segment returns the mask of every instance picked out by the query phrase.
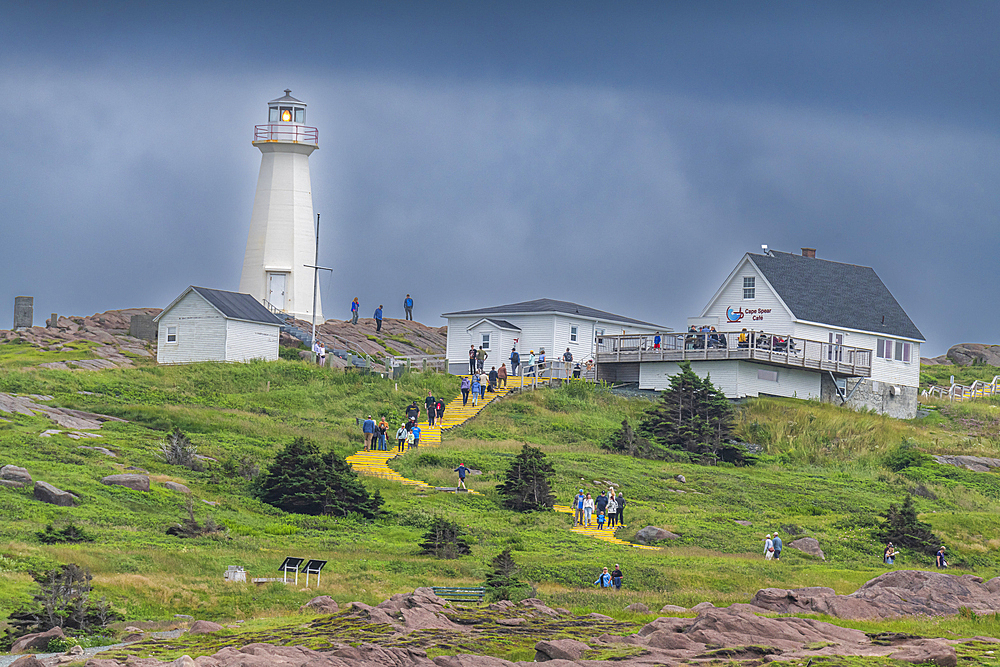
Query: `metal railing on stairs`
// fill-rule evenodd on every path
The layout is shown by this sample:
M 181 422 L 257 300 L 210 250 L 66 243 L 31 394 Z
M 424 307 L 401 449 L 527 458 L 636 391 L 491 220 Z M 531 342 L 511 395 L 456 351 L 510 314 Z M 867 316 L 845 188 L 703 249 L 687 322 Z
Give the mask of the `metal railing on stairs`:
M 922 391 L 920 396 L 929 398 L 934 397 L 956 401 L 962 401 L 974 399 L 991 397 L 1000 394 L 1000 376 L 995 376 L 990 383 L 979 380 L 968 386 L 959 384 L 953 384 L 949 387 L 933 385 Z

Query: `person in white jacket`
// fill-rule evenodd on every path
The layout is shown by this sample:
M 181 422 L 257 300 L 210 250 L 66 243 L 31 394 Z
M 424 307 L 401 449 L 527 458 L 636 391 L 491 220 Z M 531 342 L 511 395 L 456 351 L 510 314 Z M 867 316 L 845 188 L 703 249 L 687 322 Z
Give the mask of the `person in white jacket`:
M 774 551 L 773 542 L 771 534 L 768 534 L 765 539 L 764 546 L 765 560 L 772 560 L 774 555 Z
M 594 500 L 589 493 L 587 493 L 583 505 L 584 516 L 585 518 L 584 525 L 589 527 L 591 521 L 591 517 L 595 507 Z

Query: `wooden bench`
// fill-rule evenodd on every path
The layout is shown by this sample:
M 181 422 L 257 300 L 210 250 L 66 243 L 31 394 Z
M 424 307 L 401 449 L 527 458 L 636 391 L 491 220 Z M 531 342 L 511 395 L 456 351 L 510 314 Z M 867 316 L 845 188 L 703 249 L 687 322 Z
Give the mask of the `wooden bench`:
M 448 601 L 461 602 L 471 602 L 482 603 L 485 595 L 485 589 L 482 587 L 432 587 L 433 592 L 438 596 Z

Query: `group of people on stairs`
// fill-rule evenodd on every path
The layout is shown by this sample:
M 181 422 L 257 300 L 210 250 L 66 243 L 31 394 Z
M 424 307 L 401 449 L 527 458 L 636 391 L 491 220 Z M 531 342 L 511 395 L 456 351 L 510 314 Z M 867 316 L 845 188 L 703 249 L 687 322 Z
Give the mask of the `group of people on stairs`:
M 594 499 L 581 488 L 574 499 L 572 506 L 574 510 L 574 525 L 589 527 L 593 518 L 598 529 L 603 529 L 606 521 L 609 529 L 624 527 L 624 512 L 627 502 L 623 492 L 617 492 L 612 485 L 607 492 L 603 491 Z

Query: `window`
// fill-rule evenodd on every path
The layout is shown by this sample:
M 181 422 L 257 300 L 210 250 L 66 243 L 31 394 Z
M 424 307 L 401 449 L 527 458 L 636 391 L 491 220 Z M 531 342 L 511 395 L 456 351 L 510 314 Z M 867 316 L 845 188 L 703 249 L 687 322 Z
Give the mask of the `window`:
M 894 341 L 886 339 L 878 339 L 876 347 L 876 356 L 883 359 L 901 361 L 907 363 L 911 361 L 911 353 L 912 347 L 911 343 L 900 341 Z
M 295 111 L 295 123 L 305 123 L 305 109 L 297 108 L 293 111 Z
M 604 336 L 605 334 L 605 329 L 603 328 L 598 328 L 596 329 L 595 330 L 595 336 Z
M 177 342 L 177 326 L 168 326 L 167 329 L 167 339 L 166 337 L 167 342 Z
M 482 333 L 482 349 L 490 349 L 490 338 L 491 334 L 487 333 Z
M 758 370 L 757 375 L 759 380 L 774 382 L 778 382 L 778 375 L 777 371 L 767 370 Z
M 277 107 L 270 107 L 269 110 L 269 122 L 279 122 L 279 111 Z
M 743 299 L 755 299 L 755 277 L 743 277 Z
M 578 342 L 578 326 L 571 326 L 570 335 L 570 342 Z

